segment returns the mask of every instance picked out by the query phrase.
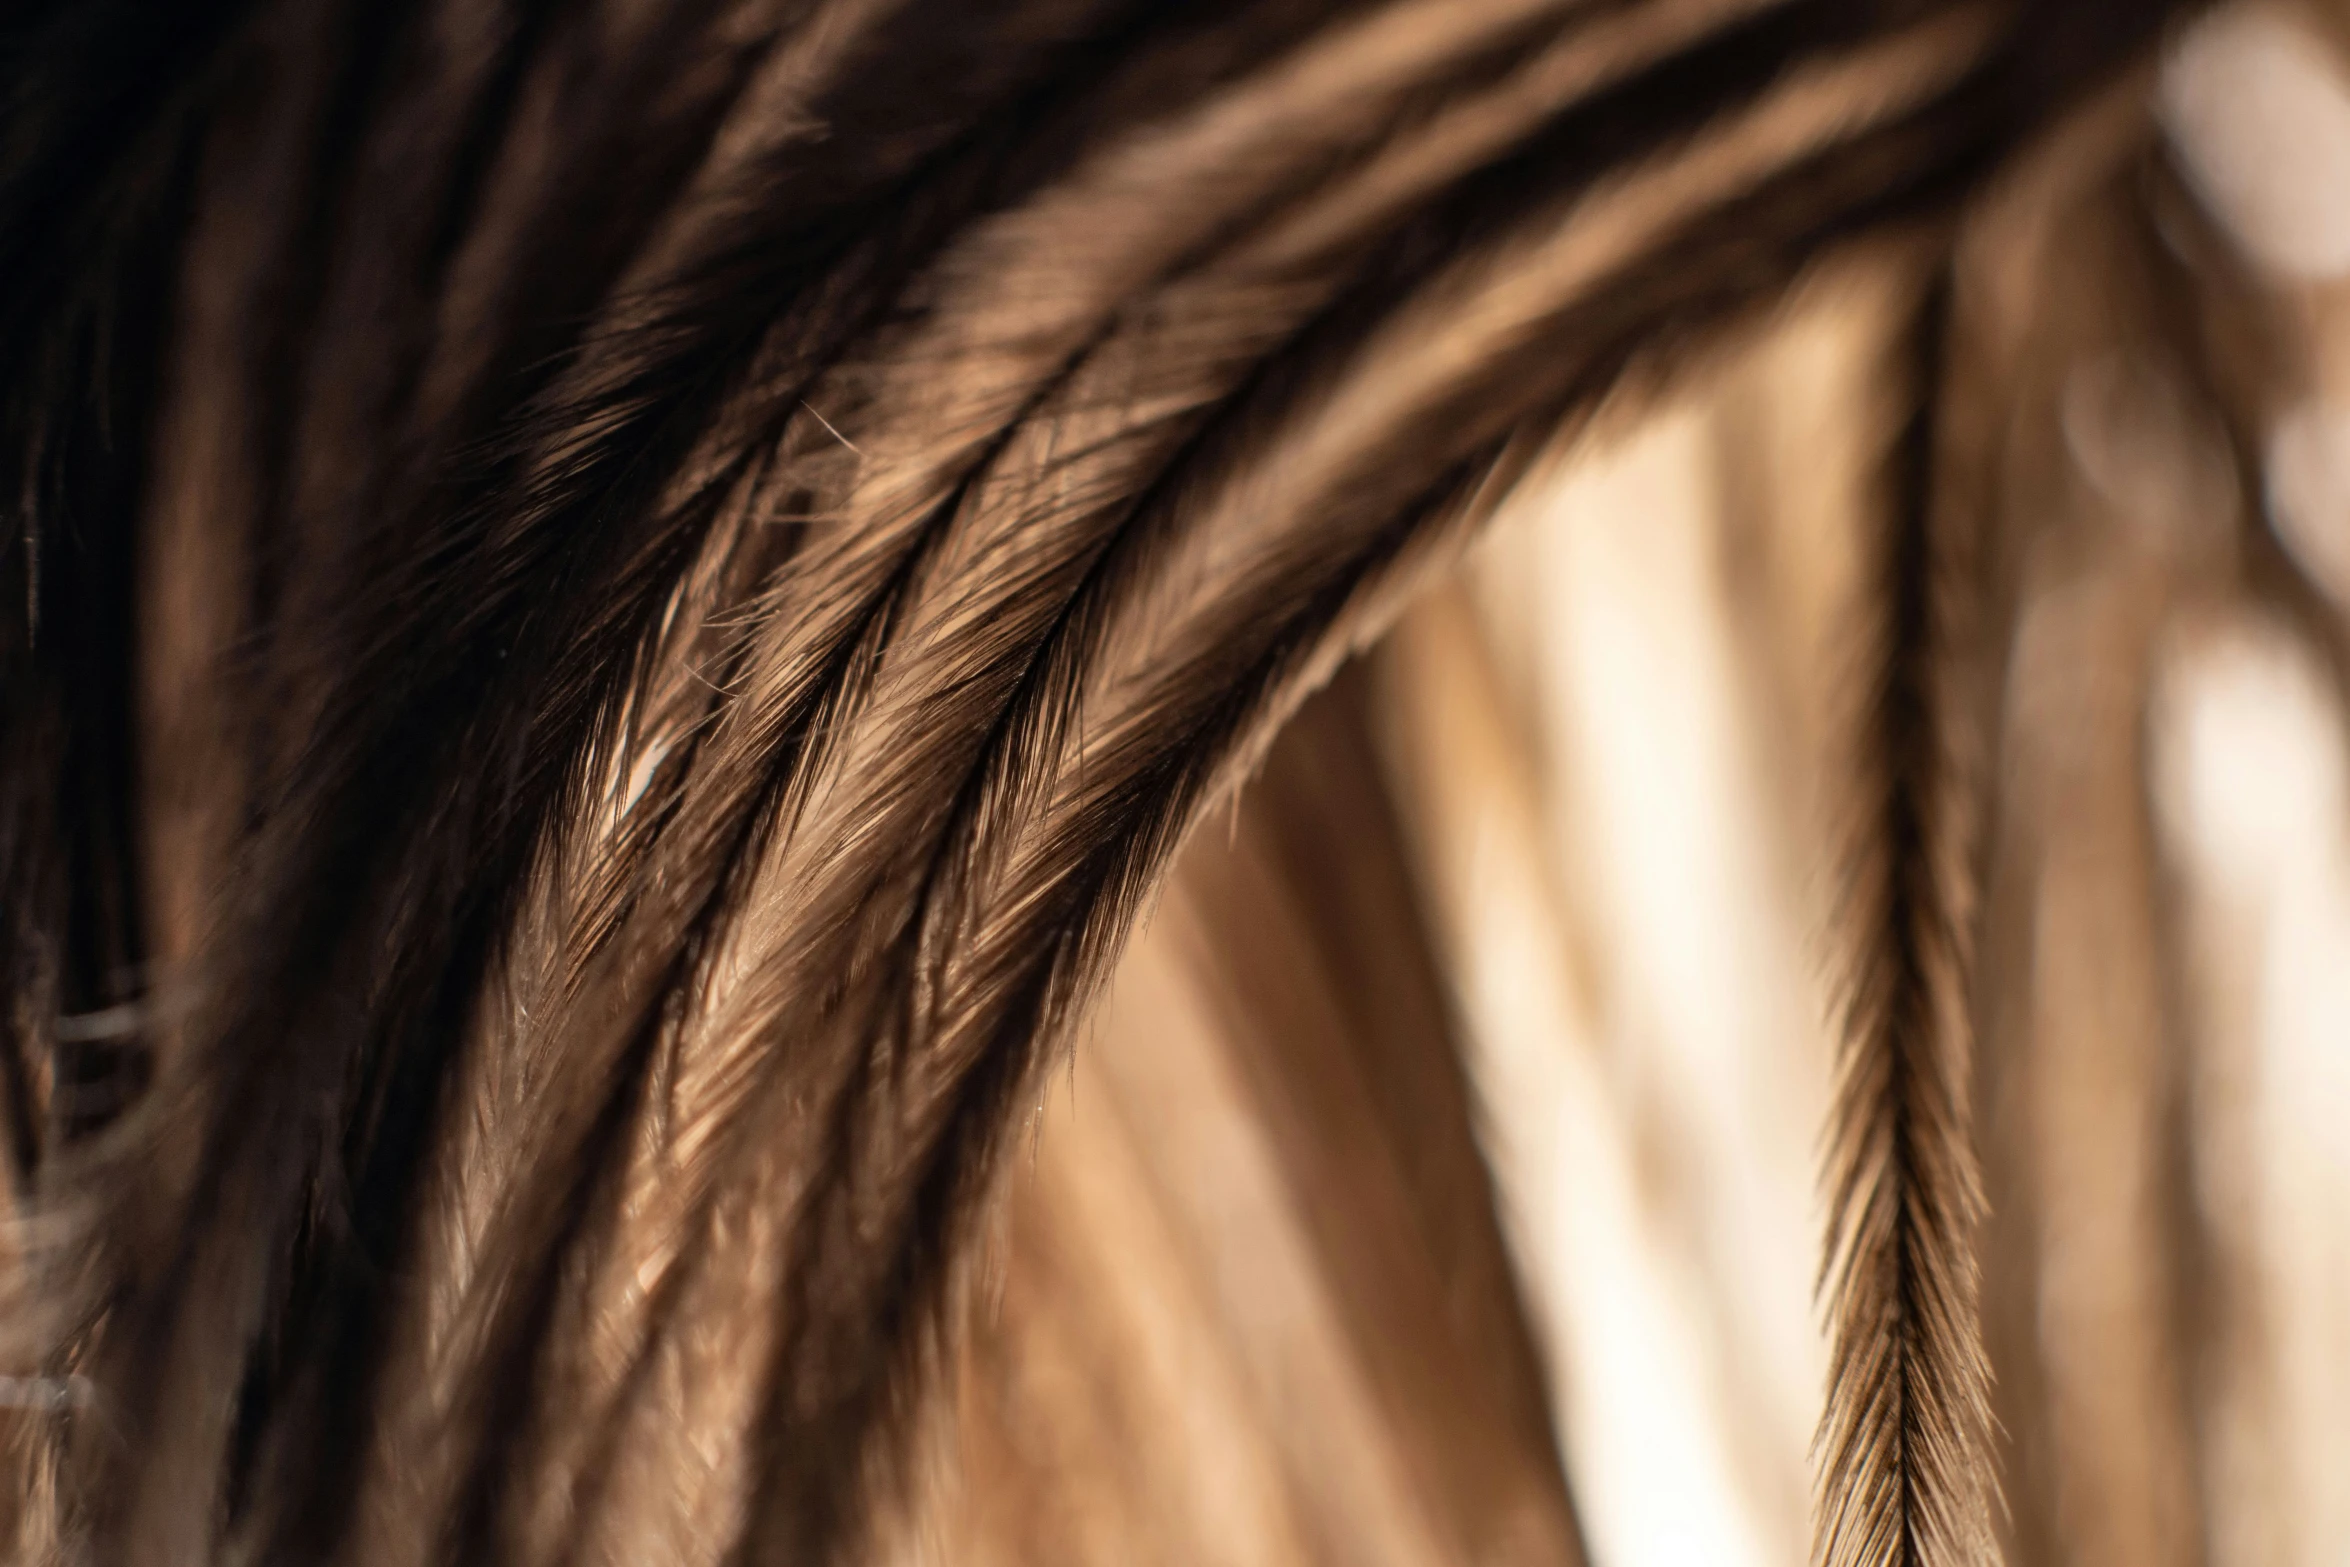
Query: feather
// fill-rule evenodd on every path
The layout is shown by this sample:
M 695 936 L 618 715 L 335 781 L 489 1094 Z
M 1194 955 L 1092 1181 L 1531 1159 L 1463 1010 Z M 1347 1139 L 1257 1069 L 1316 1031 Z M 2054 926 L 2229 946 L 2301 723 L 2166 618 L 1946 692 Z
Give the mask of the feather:
M 1936 412 L 1950 311 L 1948 276 L 1936 276 L 1902 345 L 1905 415 L 1890 461 L 1875 602 L 1883 618 L 1864 736 L 1868 834 L 1846 912 L 1859 943 L 1829 1145 L 1830 1244 L 1824 1277 L 1834 1326 L 1828 1399 L 1820 1430 L 1821 1500 L 1814 1558 L 1828 1567 L 1889 1563 L 1930 1567 L 1991 1559 L 1987 1373 L 1978 1318 L 1975 1237 L 1983 1205 L 1971 1127 L 1971 1028 L 1965 987 L 1972 914 L 1964 747 L 1954 726 L 1960 705 L 1954 669 L 1964 668 L 1972 565 L 1936 499 Z
M 139 56 L 155 90 L 112 174 L 48 252 L 21 244 L 82 123 L 128 111 L 95 69 L 10 146 L 0 345 L 38 348 L 8 383 L 5 494 L 48 484 L 82 510 L 13 533 L 8 587 L 111 646 L 133 602 L 140 479 L 60 460 L 41 420 L 110 387 L 128 429 L 154 412 L 156 271 L 230 301 L 169 382 L 170 551 L 251 571 L 250 600 L 193 643 L 240 762 L 166 834 L 191 1000 L 154 1086 L 70 1182 L 85 1262 L 27 1284 L 76 1324 L 106 1307 L 87 1364 L 125 1441 L 76 1438 L 72 1481 L 107 1560 L 836 1559 L 855 1544 L 869 1471 L 887 1457 L 1006 1133 L 1199 815 L 1237 786 L 1284 717 L 1550 446 L 1694 359 L 1834 247 L 1946 214 L 2045 122 L 2147 45 L 2161 10 L 2092 0 L 2030 10 L 1995 0 L 1491 0 L 895 3 L 467 4 L 190 11 L 185 49 Z M 35 763 L 12 762 L 0 869 L 27 898 L 9 975 L 16 1012 L 54 1015 L 33 939 L 70 922 L 57 899 L 136 880 L 127 663 L 37 651 L 29 612 L 6 667 Z M 40 1024 L 2 1072 L 22 1171 L 45 1157 L 27 1142 Z M 225 387 L 236 406 L 196 462 L 199 404 Z M 144 920 L 102 900 L 83 958 Z M 88 521 L 105 543 L 84 576 L 55 549 Z M 284 213 L 244 203 L 296 149 Z M 65 808 L 86 813 L 73 866 L 47 848 Z M 70 360 L 90 320 L 123 365 Z
M 1587 1559 L 1559 1471 L 1539 1366 L 1497 1222 L 1438 966 L 1419 927 L 1418 897 L 1372 735 L 1384 711 L 1358 663 L 1300 709 L 1234 806 L 1234 833 L 1200 832 L 1183 849 L 1152 920 L 1125 953 L 1102 1009 L 1007 1179 L 1002 1272 L 973 1310 L 952 1401 L 959 1450 L 933 1501 L 917 1493 L 906 1513 L 949 1560 L 1082 1564 L 1129 1540 L 1164 1560 L 1516 1561 L 1570 1567 Z

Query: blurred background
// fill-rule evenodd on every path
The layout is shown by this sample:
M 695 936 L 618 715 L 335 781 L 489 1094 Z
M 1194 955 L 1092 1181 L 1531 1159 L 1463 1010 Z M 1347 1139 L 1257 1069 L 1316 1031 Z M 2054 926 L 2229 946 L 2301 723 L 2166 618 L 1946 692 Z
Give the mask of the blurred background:
M 1838 896 L 1849 858 L 1871 487 L 1888 437 L 1884 365 L 1908 307 L 1900 272 L 1856 257 L 1741 339 L 1692 393 L 1606 418 L 1564 446 L 1468 562 L 1295 720 L 1229 818 L 1199 836 L 1075 1057 L 1034 1114 L 923 1474 L 887 1547 L 911 1562 L 1231 1564 L 1597 1563 L 1604 1567 L 1797 1567 L 1809 1554 L 1810 1450 L 1826 1371 L 1818 1181 L 1839 1009 Z M 1962 236 L 1955 300 L 1962 336 L 1939 412 L 1951 491 L 1982 544 L 1984 808 L 1975 998 L 1977 1135 L 1991 1208 L 1980 1246 L 2009 1562 L 2161 1567 L 2350 1563 L 2350 158 L 2350 10 L 2268 3 L 2218 8 L 2005 184 Z

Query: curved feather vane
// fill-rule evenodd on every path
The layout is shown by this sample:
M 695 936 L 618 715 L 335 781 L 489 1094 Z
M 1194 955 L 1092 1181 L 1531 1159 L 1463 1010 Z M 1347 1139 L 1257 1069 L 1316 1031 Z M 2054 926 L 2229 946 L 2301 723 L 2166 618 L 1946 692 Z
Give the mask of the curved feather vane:
M 105 1389 L 109 1418 L 53 1433 L 60 1507 L 107 1561 L 829 1561 L 853 1549 L 1007 1133 L 1197 817 L 1243 777 L 1280 722 L 1547 450 L 1689 364 L 1833 249 L 1943 221 L 2029 137 L 2149 45 L 2162 8 L 2110 0 L 1206 0 L 693 0 L 687 4 L 226 4 L 190 12 L 93 192 L 67 202 L 86 94 L 114 100 L 85 31 L 152 22 L 137 0 L 35 12 L 16 58 L 56 67 L 0 150 L 0 344 L 9 602 L 7 738 L 27 737 L 0 828 L 7 920 L 95 886 L 140 842 L 162 919 L 90 909 L 78 957 L 168 970 L 177 1010 L 140 1026 L 156 1087 L 100 1137 L 41 1099 L 31 1060 L 81 1061 L 54 1015 L 118 999 L 9 951 L 5 1115 L 21 1176 L 79 1228 L 16 1284 L 44 1304 L 37 1352 Z M 1839 1391 L 1829 1422 L 1829 1561 L 1953 1561 L 1974 1537 L 1968 1167 L 1954 1084 L 1955 917 L 1938 813 L 1931 545 L 1901 532 L 1883 734 L 1885 860 L 1868 886 L 1881 949 L 1861 985 L 1838 1186 Z M 226 623 L 159 615 L 142 669 L 189 686 L 171 753 L 129 763 L 131 675 L 50 650 L 130 613 L 132 539 L 216 575 Z M 153 418 L 156 478 L 105 469 L 100 437 Z M 172 353 L 132 306 L 157 268 L 176 277 Z M 92 768 L 137 798 L 79 797 Z M 29 251 L 22 213 L 64 237 Z

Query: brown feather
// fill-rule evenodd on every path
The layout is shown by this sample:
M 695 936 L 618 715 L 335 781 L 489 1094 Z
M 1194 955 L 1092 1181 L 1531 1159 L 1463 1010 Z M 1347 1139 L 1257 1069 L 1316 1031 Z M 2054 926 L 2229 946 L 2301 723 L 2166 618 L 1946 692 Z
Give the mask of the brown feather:
M 1981 1182 L 1971 1135 L 1971 1024 L 1966 986 L 1973 918 L 1970 778 L 1963 687 L 1978 566 L 1963 543 L 1968 521 L 1937 504 L 1935 437 L 1950 311 L 1947 275 L 1936 276 L 1900 349 L 1904 415 L 1889 462 L 1873 611 L 1881 617 L 1861 772 L 1867 837 L 1844 915 L 1859 942 L 1829 1147 L 1830 1246 L 1825 1277 L 1834 1324 L 1829 1391 L 1819 1438 L 1822 1492 L 1815 1558 L 1826 1567 L 1935 1567 L 1991 1560 L 1987 1375 L 1977 1311 Z
M 107 55 L 171 6 L 97 0 L 28 10 L 0 174 L 0 495 L 23 498 L 8 540 L 1 849 L 11 1157 L 55 1243 L 26 1255 L 9 1329 L 32 1360 L 88 1373 L 107 1418 L 56 1428 L 63 1517 L 108 1561 L 832 1560 L 854 1545 L 1011 1127 L 1200 815 L 1239 786 L 1281 723 L 1557 442 L 1676 376 L 1833 250 L 1948 216 L 2031 134 L 2149 45 L 2162 7 L 2002 0 L 1218 0 L 1185 8 L 1112 0 L 204 4 Z M 1892 1114 L 1886 1185 L 1874 1140 L 1851 1149 L 1854 1233 L 1945 1241 L 1965 1217 L 1926 1024 L 1943 950 L 1919 660 L 1903 643 L 1887 714 L 1882 970 L 1861 987 L 1876 1033 L 1852 1092 Z M 1964 1377 L 1926 1358 L 1919 1529 L 1954 1540 Z M 1930 1250 L 1845 1292 L 1931 1318 L 1919 1350 L 1968 1330 L 1954 1257 Z M 214 572 L 143 649 L 129 629 L 162 564 Z M 121 1061 L 96 1047 L 99 1016 L 132 1025 Z M 166 299 L 186 332 L 165 376 Z M 151 946 L 175 987 L 137 986 Z

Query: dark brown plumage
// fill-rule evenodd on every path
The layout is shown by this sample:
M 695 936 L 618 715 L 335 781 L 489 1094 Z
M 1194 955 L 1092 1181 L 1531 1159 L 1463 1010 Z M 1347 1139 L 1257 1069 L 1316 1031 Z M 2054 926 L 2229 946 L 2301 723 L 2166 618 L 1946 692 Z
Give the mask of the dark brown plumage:
M 856 1548 L 1007 1138 L 1194 822 L 1237 787 L 1280 724 L 1561 438 L 1679 378 L 1825 256 L 1893 234 L 1935 233 L 2034 137 L 2152 45 L 2161 6 L 1873 0 L 1254 0 L 1166 8 L 1117 0 L 149 5 L 91 0 L 10 20 L 0 142 L 0 494 L 9 497 L 0 789 L 9 1138 L 25 1237 L 9 1278 L 11 1352 L 104 1390 L 105 1419 L 55 1419 L 28 1437 L 24 1534 L 118 1561 L 838 1560 Z M 1870 933 L 1837 1141 L 1839 1371 L 1825 1436 L 1825 1562 L 1971 1560 L 1984 1513 L 1958 978 L 1967 917 L 1942 792 L 1940 566 L 1921 432 L 1898 464 L 1876 804 L 1856 923 Z

